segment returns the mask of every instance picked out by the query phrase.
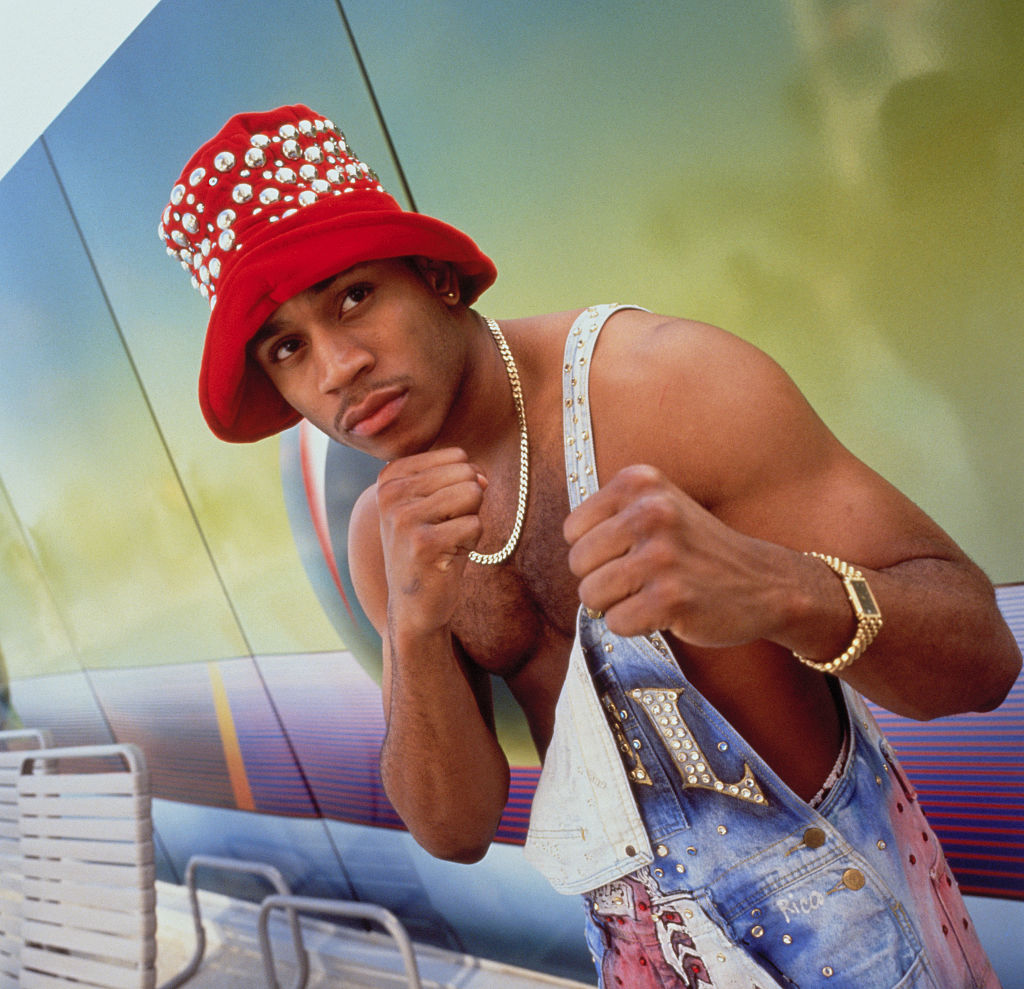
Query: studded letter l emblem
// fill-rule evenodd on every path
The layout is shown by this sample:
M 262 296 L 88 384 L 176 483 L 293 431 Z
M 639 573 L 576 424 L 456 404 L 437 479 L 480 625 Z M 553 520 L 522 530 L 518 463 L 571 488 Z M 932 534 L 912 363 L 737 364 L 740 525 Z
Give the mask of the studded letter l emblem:
M 633 689 L 632 697 L 642 705 L 661 736 L 679 771 L 685 787 L 707 789 L 741 800 L 765 805 L 767 801 L 749 766 L 745 761 L 741 779 L 734 783 L 724 782 L 716 776 L 693 734 L 682 717 L 677 706 L 678 693 L 670 688 Z

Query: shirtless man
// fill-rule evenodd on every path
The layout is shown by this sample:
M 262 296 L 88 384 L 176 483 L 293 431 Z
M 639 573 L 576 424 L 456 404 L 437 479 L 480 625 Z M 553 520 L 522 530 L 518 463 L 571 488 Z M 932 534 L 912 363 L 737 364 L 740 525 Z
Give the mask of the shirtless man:
M 222 255 L 189 241 L 189 262 L 214 300 L 201 388 L 208 421 L 226 439 L 252 439 L 304 417 L 336 440 L 384 461 L 378 481 L 357 502 L 350 529 L 350 569 L 362 605 L 384 640 L 383 692 L 387 729 L 380 766 L 386 791 L 414 838 L 435 856 L 468 863 L 482 857 L 494 837 L 508 794 L 509 766 L 494 734 L 489 674 L 504 678 L 524 712 L 542 761 L 549 747 L 581 604 L 616 637 L 647 636 L 659 630 L 688 682 L 713 705 L 800 800 L 811 801 L 837 763 L 848 731 L 835 685 L 819 666 L 843 655 L 862 626 L 839 576 L 811 551 L 854 562 L 873 592 L 885 627 L 835 669 L 850 687 L 893 711 L 921 719 L 998 706 L 1020 670 L 1020 657 L 985 577 L 934 522 L 838 443 L 779 366 L 748 343 L 709 325 L 624 308 L 607 318 L 590 366 L 589 403 L 600 488 L 572 511 L 567 493 L 563 420 L 563 348 L 579 311 L 489 323 L 471 305 L 492 278 L 472 252 L 415 250 L 415 238 L 363 243 L 335 261 L 310 245 L 322 201 L 339 217 L 346 196 L 322 197 L 261 241 L 271 223 L 256 205 L 257 175 L 237 170 L 249 145 L 289 169 L 289 140 L 317 176 L 331 129 L 305 107 L 234 119 L 190 161 L 164 218 L 164 237 L 177 253 L 191 194 L 253 248 L 239 252 L 233 235 Z M 269 394 L 285 400 L 268 428 L 234 427 L 215 404 L 244 420 Z M 270 187 L 295 194 L 302 186 L 276 173 Z M 243 192 L 204 184 L 219 171 Z M 246 287 L 247 272 L 261 264 L 260 288 Z M 522 464 L 522 411 L 528 436 L 529 466 Z M 233 354 L 229 371 L 214 366 L 225 349 Z M 333 157 L 352 163 L 342 138 Z M 773 985 L 759 968 L 749 984 Z M 210 279 L 201 272 L 214 255 L 219 262 Z

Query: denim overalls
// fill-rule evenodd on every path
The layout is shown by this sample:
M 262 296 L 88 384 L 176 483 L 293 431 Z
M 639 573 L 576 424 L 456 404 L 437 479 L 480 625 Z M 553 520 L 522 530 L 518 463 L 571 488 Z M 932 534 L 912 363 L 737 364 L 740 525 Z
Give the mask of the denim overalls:
M 621 639 L 581 609 L 569 672 L 556 711 L 556 725 L 531 815 L 526 855 L 561 892 L 583 892 L 588 914 L 587 936 L 604 987 L 829 987 L 833 989 L 957 989 L 998 987 L 938 843 L 920 809 L 916 795 L 860 697 L 843 683 L 838 689 L 847 731 L 847 753 L 836 783 L 816 808 L 797 797 L 711 705 L 687 681 L 660 634 Z M 586 389 L 591 354 L 602 324 L 619 306 L 588 309 L 574 324 L 566 347 L 564 396 L 567 482 L 573 507 L 598 488 Z

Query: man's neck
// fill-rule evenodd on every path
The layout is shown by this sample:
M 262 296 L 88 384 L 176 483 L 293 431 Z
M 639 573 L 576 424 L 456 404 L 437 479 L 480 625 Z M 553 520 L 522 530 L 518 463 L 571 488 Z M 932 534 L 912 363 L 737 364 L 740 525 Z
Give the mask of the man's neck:
M 510 444 L 518 444 L 519 424 L 508 370 L 485 320 L 473 310 L 466 310 L 466 332 L 469 338 L 464 373 L 443 429 L 433 447 L 457 446 L 465 450 L 471 459 L 483 468 L 505 461 Z

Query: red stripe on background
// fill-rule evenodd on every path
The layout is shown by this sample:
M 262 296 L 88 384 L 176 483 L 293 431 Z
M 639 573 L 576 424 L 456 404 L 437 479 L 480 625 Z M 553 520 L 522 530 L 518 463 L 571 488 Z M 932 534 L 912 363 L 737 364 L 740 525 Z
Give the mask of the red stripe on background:
M 315 485 L 316 474 L 312 461 L 311 445 L 308 439 L 309 432 L 313 427 L 304 421 L 299 426 L 300 450 L 300 459 L 303 482 L 311 517 L 318 542 L 336 588 L 353 623 L 357 621 L 342 585 L 329 534 L 329 528 L 324 509 L 324 503 Z

